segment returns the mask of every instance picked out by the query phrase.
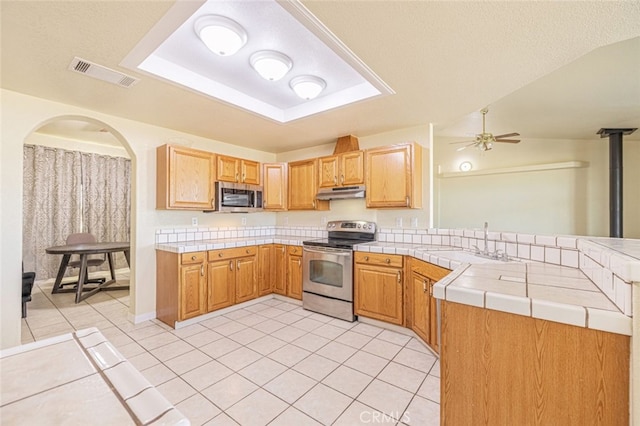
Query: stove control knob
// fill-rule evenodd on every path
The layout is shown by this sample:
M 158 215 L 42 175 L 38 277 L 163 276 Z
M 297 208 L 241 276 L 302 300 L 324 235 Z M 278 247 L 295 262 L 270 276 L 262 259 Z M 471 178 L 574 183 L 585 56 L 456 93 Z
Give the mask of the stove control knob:
M 363 225 L 359 224 L 356 226 L 360 229 L 362 226 Z

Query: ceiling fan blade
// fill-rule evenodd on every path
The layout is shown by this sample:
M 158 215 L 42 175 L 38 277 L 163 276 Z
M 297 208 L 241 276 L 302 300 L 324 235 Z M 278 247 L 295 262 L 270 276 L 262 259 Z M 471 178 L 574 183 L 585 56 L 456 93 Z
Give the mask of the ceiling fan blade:
M 475 143 L 475 141 L 467 140 L 466 141 L 462 141 L 450 142 L 450 144 L 454 144 L 467 143 Z
M 500 139 L 496 139 L 495 142 L 514 143 L 518 143 L 521 141 L 519 140 Z
M 477 142 L 473 142 L 469 144 L 462 147 L 456 149 L 456 151 L 461 151 L 467 148 L 472 146 L 477 145 Z
M 496 139 L 505 138 L 516 136 L 520 136 L 520 134 L 518 133 L 510 133 L 508 134 L 497 135 L 493 137 Z

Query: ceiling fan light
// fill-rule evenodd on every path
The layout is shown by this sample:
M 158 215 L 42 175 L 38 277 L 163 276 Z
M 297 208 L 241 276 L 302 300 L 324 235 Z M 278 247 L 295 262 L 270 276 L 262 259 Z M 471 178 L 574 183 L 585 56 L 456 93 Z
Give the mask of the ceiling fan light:
M 297 76 L 291 80 L 290 85 L 294 92 L 302 99 L 309 100 L 316 98 L 326 87 L 326 82 L 322 79 L 318 77 L 310 75 Z
M 195 30 L 197 35 L 212 52 L 220 56 L 229 56 L 234 54 L 247 43 L 247 33 L 241 25 L 231 19 L 218 15 L 206 15 L 199 18 L 195 23 Z
M 275 51 L 266 50 L 264 51 L 259 51 L 251 55 L 250 59 L 250 63 L 257 73 L 265 79 L 271 81 L 276 81 L 281 79 L 291 68 L 293 64 L 291 59 L 287 56 L 279 52 Z

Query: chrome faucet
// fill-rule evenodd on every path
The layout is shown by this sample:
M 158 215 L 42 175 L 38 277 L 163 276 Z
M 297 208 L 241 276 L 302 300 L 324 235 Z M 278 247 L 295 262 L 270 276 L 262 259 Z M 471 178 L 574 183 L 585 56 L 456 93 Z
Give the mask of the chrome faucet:
M 506 261 L 510 260 L 507 254 L 498 249 L 497 248 L 494 252 L 490 252 L 488 246 L 488 222 L 484 222 L 484 246 L 482 251 L 475 245 L 473 247 L 475 250 L 475 254 L 482 257 L 490 258 L 490 259 Z

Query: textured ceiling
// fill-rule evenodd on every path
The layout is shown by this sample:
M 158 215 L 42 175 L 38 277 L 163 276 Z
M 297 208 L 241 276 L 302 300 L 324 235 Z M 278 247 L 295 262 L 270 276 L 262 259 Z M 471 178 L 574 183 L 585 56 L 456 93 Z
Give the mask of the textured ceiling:
M 395 91 L 395 95 L 367 101 L 289 123 L 280 124 L 119 66 L 122 60 L 174 3 L 169 1 L 144 1 L 38 2 L 0 1 L 2 24 L 2 88 L 235 144 L 275 152 L 280 152 L 330 142 L 347 133 L 362 136 L 433 122 L 443 135 L 464 137 L 478 131 L 477 111 L 489 104 L 488 128 L 495 133 L 518 130 L 524 138 L 590 137 L 600 127 L 623 124 L 640 127 L 638 108 L 640 97 L 637 40 L 596 49 L 640 36 L 640 2 L 446 2 L 414 1 L 304 1 L 304 5 Z M 74 55 L 142 78 L 141 82 L 128 90 L 67 71 L 67 67 Z M 593 96 L 588 87 L 594 87 L 597 96 Z

